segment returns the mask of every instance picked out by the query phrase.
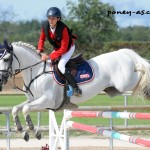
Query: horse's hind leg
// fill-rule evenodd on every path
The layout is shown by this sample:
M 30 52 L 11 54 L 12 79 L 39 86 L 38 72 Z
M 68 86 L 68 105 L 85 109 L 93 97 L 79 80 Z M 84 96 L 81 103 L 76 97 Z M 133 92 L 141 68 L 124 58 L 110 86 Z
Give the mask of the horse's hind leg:
M 20 112 L 24 106 L 25 105 L 29 102 L 26 102 L 28 101 L 24 102 L 18 105 L 13 107 L 12 112 L 13 119 L 15 123 L 15 128 L 16 126 L 17 131 L 22 131 L 22 127 L 18 114 L 19 110 Z

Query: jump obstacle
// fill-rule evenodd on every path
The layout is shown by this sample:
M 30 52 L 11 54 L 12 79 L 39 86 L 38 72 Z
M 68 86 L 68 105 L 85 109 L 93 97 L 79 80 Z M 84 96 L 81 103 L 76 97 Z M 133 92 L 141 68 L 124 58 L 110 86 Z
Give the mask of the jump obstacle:
M 150 120 L 150 113 L 139 113 L 121 112 L 101 111 L 78 111 L 64 110 L 64 114 L 60 128 L 58 127 L 54 112 L 50 110 L 49 113 L 49 126 L 50 124 L 49 133 L 49 144 L 50 150 L 56 150 L 58 141 L 62 150 L 69 150 L 69 139 L 68 132 L 70 128 L 72 128 L 89 132 L 94 134 L 98 134 L 106 136 L 110 138 L 110 148 L 111 150 L 113 149 L 113 145 L 112 140 L 115 139 L 124 141 L 135 144 L 140 145 L 147 147 L 150 147 L 150 140 L 140 139 L 142 138 L 137 138 L 119 133 L 115 131 L 113 131 L 112 126 L 112 121 L 111 119 L 110 128 L 112 130 L 106 130 L 105 128 L 101 127 L 95 127 L 79 123 L 71 121 L 69 121 L 70 119 L 74 117 L 81 118 L 108 118 L 112 119 L 112 118 L 131 119 L 143 119 Z
M 111 110 L 150 110 L 150 106 L 146 106 L 142 105 L 144 106 L 112 106 L 114 107 L 108 106 L 96 106 L 91 108 L 91 107 L 84 106 L 80 107 L 79 108 L 80 111 L 69 111 L 67 110 L 68 113 L 66 114 L 69 116 L 64 115 L 62 123 L 60 128 L 58 127 L 54 113 L 50 111 L 51 115 L 49 115 L 50 119 L 49 117 L 50 124 L 49 129 L 47 128 L 40 128 L 42 132 L 48 132 L 49 130 L 50 136 L 49 134 L 50 139 L 50 143 L 55 143 L 52 145 L 50 144 L 52 150 L 55 150 L 56 145 L 57 147 L 58 140 L 63 149 L 61 150 L 69 150 L 69 146 L 68 127 L 69 127 L 68 120 L 66 117 L 70 118 L 75 117 L 86 117 L 88 118 L 93 117 L 97 117 L 110 118 L 110 127 L 105 127 L 103 128 L 105 132 L 102 133 L 106 133 L 106 129 L 108 131 L 112 130 L 111 131 L 115 129 L 120 131 L 137 129 L 146 130 L 150 130 L 150 126 L 144 126 L 146 127 L 141 126 L 133 127 L 113 127 L 111 123 L 111 118 L 115 118 L 139 119 L 148 119 L 150 118 L 150 114 L 148 113 L 139 113 L 119 112 L 111 112 Z M 9 150 L 10 150 L 10 137 L 12 132 L 16 133 L 16 130 L 10 128 L 10 116 L 12 109 L 11 107 L 0 107 L 0 114 L 2 114 L 6 115 L 6 129 L 0 129 L 0 133 L 5 133 L 6 137 L 6 149 Z M 38 120 L 37 125 L 39 128 L 40 124 L 40 113 L 38 113 Z M 112 145 L 109 147 L 113 147 L 112 142 L 112 136 L 110 140 L 111 141 L 110 145 Z M 134 138 L 130 138 L 130 139 L 134 139 L 135 141 L 139 141 L 139 139 Z M 95 112 L 91 111 L 89 110 L 95 110 Z M 48 111 L 46 110 L 39 110 L 42 111 Z M 128 137 L 127 139 L 129 139 L 129 137 L 130 136 L 125 136 Z M 141 139 L 140 139 L 141 142 L 143 140 Z M 138 142 L 140 145 L 142 144 Z M 115 133 L 116 135 L 118 134 L 116 133 Z M 144 139 L 143 143 L 145 141 Z M 82 111 L 85 110 L 87 111 Z
M 2 134 L 4 133 L 6 136 L 6 150 L 10 150 L 10 137 L 12 132 L 16 133 L 17 132 L 16 129 L 11 129 L 10 124 L 10 115 L 12 111 L 12 107 L 0 107 L 0 113 L 1 115 L 5 115 L 6 117 L 6 127 L 7 128 L 3 129 L 1 127 L 0 132 Z M 44 132 L 48 132 L 50 130 L 46 128 L 41 128 L 40 125 L 40 117 L 41 113 L 39 112 L 44 112 L 48 111 L 44 109 L 44 110 L 42 109 L 40 110 L 35 110 L 31 112 L 37 112 L 37 128 L 40 128 L 40 131 Z M 27 131 L 25 130 L 24 130 L 22 131 Z
M 131 136 L 126 136 L 128 135 L 121 134 L 117 132 L 106 130 L 104 128 L 100 128 L 94 127 L 79 123 L 71 121 L 68 121 L 67 124 L 68 127 L 72 127 L 73 128 L 78 129 L 89 132 L 96 134 L 98 134 L 102 135 L 116 139 L 125 141 L 135 144 L 141 145 L 143 146 L 150 147 L 150 141 L 141 139 L 139 138 L 135 138 Z
M 116 106 L 110 107 L 112 106 L 107 106 L 97 107 L 99 106 L 91 107 L 87 107 L 85 106 L 79 107 L 78 111 L 74 111 L 66 110 L 64 111 L 64 115 L 60 128 L 58 127 L 54 112 L 50 111 L 49 119 L 50 121 L 49 131 L 50 143 L 54 143 L 49 145 L 51 146 L 50 150 L 55 150 L 57 146 L 58 141 L 59 142 L 61 147 L 62 147 L 62 150 L 69 150 L 69 139 L 68 132 L 69 128 L 75 128 L 74 124 L 73 123 L 68 121 L 70 118 L 75 117 L 82 117 L 93 118 L 97 117 L 110 118 L 110 127 L 102 128 L 96 128 L 100 130 L 97 131 L 102 131 L 103 129 L 103 132 L 95 132 L 95 134 L 100 134 L 105 135 L 109 137 L 111 137 L 110 141 L 114 138 L 118 139 L 132 143 L 145 146 L 150 147 L 149 145 L 150 141 L 145 140 L 128 136 L 127 135 L 123 135 L 119 133 L 112 131 L 114 129 L 123 131 L 126 130 L 142 129 L 143 130 L 150 130 L 150 126 L 142 127 L 144 126 L 134 127 L 128 127 L 121 128 L 112 126 L 111 121 L 112 118 L 133 119 L 150 119 L 150 113 L 139 113 L 119 112 L 111 112 L 111 110 L 150 110 L 150 106 L 146 106 L 142 105 L 144 106 Z M 16 130 L 10 128 L 10 114 L 13 108 L 9 107 L 1 107 L 0 110 L 0 114 L 2 114 L 6 115 L 6 129 L 0 129 L 0 132 L 2 132 L 6 133 L 6 146 L 7 150 L 10 150 L 10 136 L 12 132 L 16 132 Z M 40 127 L 41 131 L 48 132 L 48 129 L 43 129 Z M 38 119 L 37 125 L 40 126 L 40 125 L 40 119 Z M 37 112 L 42 111 L 48 111 L 46 110 L 37 110 Z M 40 115 L 38 112 L 38 118 L 39 118 Z M 82 124 L 83 125 L 82 127 L 88 126 Z M 76 129 L 81 129 L 76 127 Z M 91 111 L 91 110 L 95 110 L 96 111 Z M 67 111 L 67 116 L 66 114 Z M 77 122 L 76 125 L 78 124 Z M 87 131 L 90 132 L 92 131 Z M 80 126 L 81 127 L 81 123 Z

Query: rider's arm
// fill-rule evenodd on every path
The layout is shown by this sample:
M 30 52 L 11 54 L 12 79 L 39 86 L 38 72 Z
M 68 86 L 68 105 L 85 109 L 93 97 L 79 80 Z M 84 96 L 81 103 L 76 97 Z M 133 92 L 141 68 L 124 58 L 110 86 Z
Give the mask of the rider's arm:
M 40 52 L 43 52 L 44 43 L 46 38 L 46 36 L 44 32 L 44 29 L 42 27 L 41 32 L 38 44 L 38 50 L 40 50 Z

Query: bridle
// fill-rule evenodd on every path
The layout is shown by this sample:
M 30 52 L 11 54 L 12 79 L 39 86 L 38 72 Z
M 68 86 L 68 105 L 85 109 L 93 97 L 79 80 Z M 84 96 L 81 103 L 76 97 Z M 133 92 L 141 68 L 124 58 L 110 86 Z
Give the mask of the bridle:
M 20 73 L 25 70 L 30 69 L 31 69 L 31 77 L 32 75 L 32 69 L 33 67 L 38 65 L 42 63 L 43 63 L 43 61 L 40 61 L 36 63 L 27 67 L 23 68 L 20 68 L 15 70 L 14 69 L 15 73 L 13 73 L 13 81 L 16 88 L 23 92 L 28 93 L 29 92 L 34 98 L 34 96 L 30 89 L 32 83 L 38 78 L 42 75 L 46 73 L 53 73 L 53 71 L 46 71 L 46 61 L 44 61 L 44 63 L 43 70 L 40 74 L 36 75 L 33 79 L 32 78 L 27 86 L 24 82 L 24 84 L 25 90 L 22 89 L 17 86 L 15 82 L 15 78 L 18 73 Z M 18 60 L 19 64 L 20 64 L 20 63 Z
M 11 51 L 6 49 L 6 51 L 10 54 L 9 63 L 7 70 L 0 70 L 0 72 L 4 73 L 1 76 L 5 79 L 6 83 L 5 84 L 7 83 L 9 76 L 14 78 L 13 79 L 13 80 L 15 87 L 16 88 L 22 91 L 23 92 L 27 93 L 29 92 L 34 98 L 34 96 L 30 89 L 31 84 L 39 77 L 44 74 L 47 73 L 53 73 L 53 71 L 46 71 L 46 61 L 42 62 L 44 61 L 40 61 L 34 64 L 24 68 L 20 68 L 20 62 L 16 55 L 13 52 L 13 48 Z M 33 67 L 38 65 L 42 63 L 44 63 L 43 70 L 43 71 L 32 79 L 30 81 L 28 85 L 27 85 L 24 83 L 25 90 L 22 89 L 17 86 L 15 81 L 16 77 L 17 74 L 20 73 L 25 70 L 30 69 L 31 69 L 31 75 L 32 73 L 32 69 Z M 14 56 L 17 61 L 19 65 L 19 69 L 17 69 L 13 71 L 12 67 L 13 57 Z
M 3 83 L 3 79 L 4 79 L 4 84 L 6 84 L 8 80 L 9 76 L 12 76 L 12 65 L 13 57 L 12 52 L 5 49 L 1 49 L 4 50 L 5 54 L 8 52 L 10 55 L 9 61 L 8 64 L 9 62 L 8 67 L 6 70 L 0 70 L 0 72 L 3 74 L 0 74 L 1 78 L 0 84 L 2 84 Z M 2 60 L 5 55 L 2 55 L 4 56 L 1 58 Z M 5 62 L 5 59 L 4 60 Z

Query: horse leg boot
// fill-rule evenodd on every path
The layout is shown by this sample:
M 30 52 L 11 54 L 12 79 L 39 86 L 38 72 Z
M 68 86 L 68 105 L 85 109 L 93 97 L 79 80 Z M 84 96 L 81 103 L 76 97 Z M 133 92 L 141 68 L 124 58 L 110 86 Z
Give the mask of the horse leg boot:
M 80 88 L 78 86 L 74 78 L 70 73 L 69 70 L 66 69 L 64 75 L 69 84 L 71 84 L 71 85 L 73 88 L 73 93 L 74 95 L 79 97 L 82 96 L 82 92 Z
M 29 114 L 29 108 L 28 104 L 24 106 L 22 111 L 25 119 L 26 121 L 26 123 L 31 131 L 32 130 L 34 129 L 34 126 L 32 122 L 31 118 Z
M 23 106 L 29 102 L 26 102 L 28 101 L 24 102 L 18 105 L 13 107 L 12 112 L 13 119 L 15 124 L 15 126 L 17 130 L 18 131 L 22 131 L 22 127 L 18 114 L 18 112 L 22 110 Z
M 22 131 L 22 126 L 18 115 L 18 111 L 19 111 L 17 107 L 15 105 L 12 110 L 12 114 L 15 126 L 15 127 L 17 130 L 18 131 Z

